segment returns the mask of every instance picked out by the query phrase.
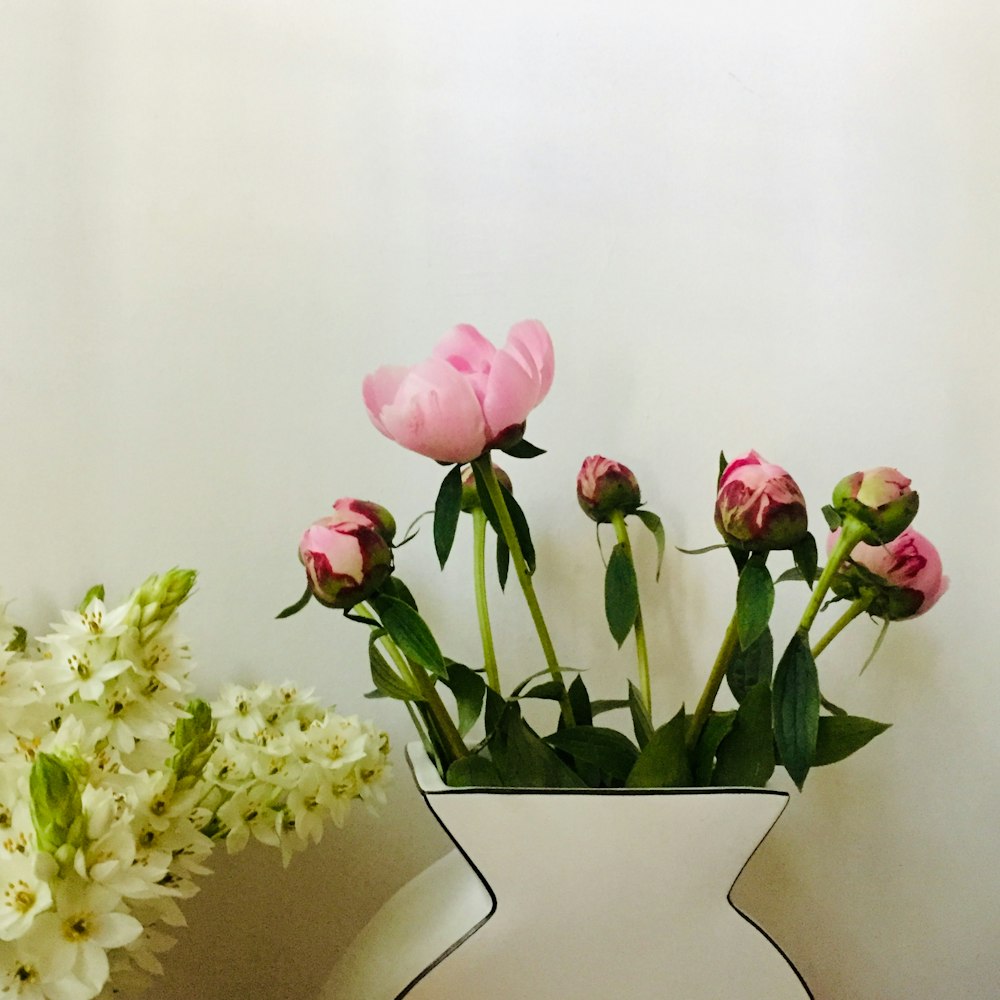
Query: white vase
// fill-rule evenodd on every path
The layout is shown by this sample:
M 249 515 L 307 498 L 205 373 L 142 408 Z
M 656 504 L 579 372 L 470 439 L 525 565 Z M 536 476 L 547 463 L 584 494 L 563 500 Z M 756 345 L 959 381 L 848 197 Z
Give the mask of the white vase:
M 415 779 L 428 805 L 458 847 L 402 888 L 380 910 L 349 947 L 328 982 L 320 1000 L 508 1000 L 519 996 L 533 1000 L 665 1000 L 804 1000 L 812 994 L 779 948 L 728 900 L 739 873 L 787 805 L 788 793 L 763 789 L 570 790 L 452 789 L 444 785 L 419 743 L 406 748 Z

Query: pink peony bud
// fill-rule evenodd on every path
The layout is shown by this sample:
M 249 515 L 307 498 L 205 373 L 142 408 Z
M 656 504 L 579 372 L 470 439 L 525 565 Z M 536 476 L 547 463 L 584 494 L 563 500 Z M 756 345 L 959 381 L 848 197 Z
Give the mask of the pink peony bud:
M 580 506 L 591 519 L 599 523 L 610 523 L 613 512 L 618 511 L 624 514 L 634 513 L 641 504 L 640 488 L 634 473 L 623 464 L 595 454 L 585 459 L 577 476 L 577 496 Z
M 806 535 L 808 525 L 806 505 L 802 493 L 793 479 L 782 467 L 766 462 L 753 450 L 730 462 L 720 478 L 715 510 L 715 524 L 727 543 L 748 550 L 767 550 L 792 548 Z
M 376 503 L 350 498 L 340 498 L 333 504 L 334 518 L 338 524 L 355 524 L 372 528 L 380 534 L 386 542 L 391 544 L 396 531 L 396 523 L 391 513 L 384 507 Z
M 409 449 L 444 463 L 468 463 L 493 446 L 509 447 L 520 441 L 528 414 L 543 400 L 551 385 L 554 366 L 552 343 L 542 323 L 530 320 L 518 323 L 510 330 L 504 347 L 499 350 L 470 325 L 457 326 L 438 343 L 430 359 L 414 367 L 383 367 L 364 378 L 363 395 L 371 421 L 381 433 Z
M 464 472 L 462 478 L 461 511 L 470 512 L 477 508 L 481 507 L 481 505 L 473 471 L 470 465 Z M 513 493 L 512 481 L 507 473 L 494 463 L 493 470 L 499 482 L 508 492 Z
M 305 567 L 309 587 L 315 598 L 328 607 L 348 609 L 375 593 L 392 573 L 392 553 L 388 543 L 375 527 L 343 521 L 336 516 L 319 519 L 305 531 L 299 544 L 299 558 Z
M 907 528 L 917 513 L 919 502 L 918 493 L 909 489 L 911 481 L 897 470 L 889 467 L 878 467 L 847 476 L 838 483 L 833 492 L 833 506 L 842 517 L 852 516 L 868 528 L 869 533 L 865 541 L 872 544 L 889 542 Z
M 948 578 L 943 575 L 940 556 L 932 543 L 912 528 L 908 528 L 894 539 L 883 545 L 858 544 L 852 551 L 850 558 L 841 566 L 831 585 L 838 596 L 852 600 L 876 595 L 867 609 L 870 614 L 890 621 L 907 619 L 923 614 L 933 606 L 948 587 Z M 828 538 L 828 552 L 832 551 L 840 532 L 836 530 Z

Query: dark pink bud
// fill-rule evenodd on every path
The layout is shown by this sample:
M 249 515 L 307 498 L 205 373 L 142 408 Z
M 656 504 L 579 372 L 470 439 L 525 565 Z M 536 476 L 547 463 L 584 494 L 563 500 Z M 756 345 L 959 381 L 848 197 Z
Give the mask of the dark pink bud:
M 354 524 L 370 527 L 379 533 L 391 545 L 396 531 L 396 523 L 391 513 L 384 507 L 376 503 L 350 498 L 340 498 L 333 504 L 334 518 L 337 523 Z
M 745 455 L 730 462 L 720 478 L 715 510 L 715 523 L 727 544 L 750 550 L 767 550 L 792 548 L 806 535 L 808 525 L 807 512 L 803 495 L 794 480 L 782 467 L 768 463 L 752 450 Z
M 591 519 L 599 523 L 609 523 L 615 510 L 624 514 L 634 513 L 641 504 L 641 491 L 635 475 L 626 465 L 595 454 L 585 459 L 577 476 L 577 495 L 580 506 Z
M 392 571 L 392 554 L 389 544 L 377 530 L 366 525 L 341 521 L 335 516 L 322 518 L 306 529 L 299 544 L 299 557 L 306 569 L 309 588 L 318 601 L 329 607 L 348 609 L 375 593 L 385 582 Z

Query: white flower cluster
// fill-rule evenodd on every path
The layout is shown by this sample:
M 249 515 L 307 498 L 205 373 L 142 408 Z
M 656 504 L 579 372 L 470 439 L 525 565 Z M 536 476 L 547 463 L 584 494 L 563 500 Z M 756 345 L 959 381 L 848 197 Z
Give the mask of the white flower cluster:
M 225 840 L 229 852 L 240 850 L 250 837 L 280 847 L 286 864 L 293 853 L 320 839 L 325 820 L 341 826 L 354 798 L 379 803 L 387 771 L 388 739 L 368 723 L 334 714 L 291 686 L 229 687 L 213 705 L 194 699 L 189 650 L 174 634 L 175 611 L 193 587 L 194 573 L 176 570 L 149 579 L 121 607 L 107 609 L 97 589 L 48 636 L 32 641 L 0 611 L 0 923 L 0 996 L 32 1000 L 84 1000 L 143 985 L 163 969 L 158 956 L 175 942 L 166 929 L 184 924 L 179 902 L 193 895 L 215 841 Z

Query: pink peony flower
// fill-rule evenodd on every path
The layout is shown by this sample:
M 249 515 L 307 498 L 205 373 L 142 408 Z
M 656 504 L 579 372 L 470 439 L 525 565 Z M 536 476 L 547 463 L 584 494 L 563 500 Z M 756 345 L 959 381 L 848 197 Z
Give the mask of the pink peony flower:
M 832 587 L 837 595 L 853 600 L 877 593 L 868 610 L 870 614 L 889 620 L 901 620 L 918 616 L 929 610 L 947 589 L 950 580 L 943 575 L 941 559 L 934 545 L 914 529 L 909 528 L 885 545 L 858 544 L 833 580 Z M 832 551 L 841 532 L 837 531 L 828 536 L 828 552 Z
M 554 360 L 551 340 L 542 323 L 528 319 L 511 328 L 504 347 L 499 350 L 470 325 L 458 325 L 438 343 L 430 359 L 413 367 L 383 367 L 365 378 L 362 391 L 371 421 L 381 433 L 407 448 L 443 463 L 461 463 L 473 460 L 492 447 L 508 446 L 520 440 L 527 416 L 546 396 L 553 378 Z
M 318 601 L 329 607 L 348 609 L 370 596 L 382 586 L 392 571 L 392 554 L 389 544 L 378 530 L 367 525 L 340 520 L 338 515 L 320 519 L 305 530 L 299 545 L 299 557 L 306 569 L 309 588 Z
M 730 462 L 720 478 L 715 510 L 715 524 L 727 543 L 744 549 L 763 550 L 791 548 L 805 536 L 808 524 L 806 505 L 801 491 L 788 472 L 779 466 L 768 463 L 752 450 L 745 455 Z
M 610 523 L 612 513 L 617 510 L 625 514 L 634 513 L 641 504 L 640 487 L 634 474 L 626 465 L 595 454 L 585 459 L 577 476 L 577 496 L 580 506 L 591 519 L 599 523 Z
M 910 489 L 911 480 L 892 467 L 877 467 L 844 477 L 833 490 L 833 506 L 841 516 L 852 516 L 867 527 L 869 533 L 865 541 L 873 544 L 889 542 L 907 528 L 917 513 L 919 501 L 918 494 Z

